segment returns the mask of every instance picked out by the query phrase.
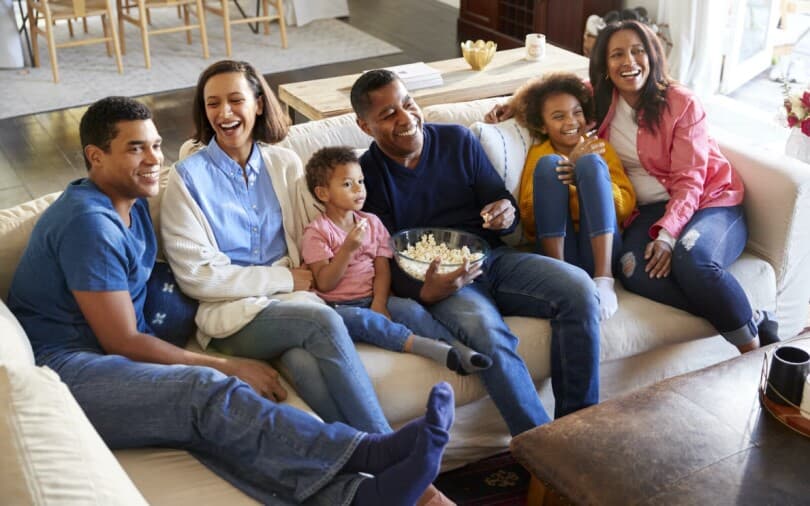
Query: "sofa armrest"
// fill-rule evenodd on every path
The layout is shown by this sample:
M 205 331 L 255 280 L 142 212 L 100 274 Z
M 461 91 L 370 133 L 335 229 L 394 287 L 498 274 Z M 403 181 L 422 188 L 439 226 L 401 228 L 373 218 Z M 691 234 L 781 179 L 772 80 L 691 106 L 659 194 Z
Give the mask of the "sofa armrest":
M 724 154 L 739 173 L 745 186 L 745 207 L 749 233 L 747 248 L 770 263 L 776 275 L 777 301 L 776 309 L 780 325 L 780 335 L 784 338 L 796 335 L 804 326 L 807 316 L 807 306 L 810 299 L 810 269 L 806 266 L 810 258 L 810 165 L 778 153 L 753 147 L 732 134 L 716 128 L 714 133 Z

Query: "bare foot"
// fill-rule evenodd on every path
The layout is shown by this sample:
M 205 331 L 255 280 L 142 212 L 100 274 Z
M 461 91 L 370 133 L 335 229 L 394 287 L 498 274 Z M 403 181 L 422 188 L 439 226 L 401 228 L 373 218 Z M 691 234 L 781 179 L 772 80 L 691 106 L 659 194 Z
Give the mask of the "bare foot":
M 743 345 L 737 346 L 737 347 L 741 354 L 745 354 L 746 353 L 757 349 L 760 347 L 758 338 L 754 338 L 754 339 Z
M 417 502 L 417 506 L 456 506 L 456 503 L 451 500 L 440 491 L 433 485 L 431 484 L 422 495 Z

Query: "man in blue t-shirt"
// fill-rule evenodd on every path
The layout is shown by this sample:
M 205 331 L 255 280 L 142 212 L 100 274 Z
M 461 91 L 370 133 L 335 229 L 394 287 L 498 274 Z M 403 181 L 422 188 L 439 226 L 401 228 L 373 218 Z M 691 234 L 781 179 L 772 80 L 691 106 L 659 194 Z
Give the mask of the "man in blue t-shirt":
M 493 251 L 484 266 L 465 266 L 445 275 L 437 273 L 438 259 L 429 268 L 423 284 L 406 277 L 399 268 L 393 270 L 394 291 L 422 301 L 432 314 L 468 346 L 492 357 L 493 365 L 479 375 L 513 436 L 550 420 L 540 401 L 527 367 L 517 352 L 518 339 L 503 321 L 502 315 L 528 316 L 551 319 L 551 374 L 556 417 L 598 403 L 599 320 L 596 287 L 585 271 L 560 261 L 506 247 L 499 237 L 513 230 L 518 220 L 515 202 L 470 130 L 457 125 L 424 124 L 421 111 L 397 76 L 386 69 L 366 72 L 352 86 L 351 99 L 359 127 L 375 139 L 361 159 L 368 194 L 364 209 L 379 216 L 391 233 L 407 228 L 432 226 L 454 228 L 477 234 L 488 241 Z
M 190 352 L 152 336 L 143 316 L 146 283 L 156 258 L 156 242 L 146 198 L 157 196 L 162 162 L 161 141 L 148 108 L 138 102 L 124 97 L 108 97 L 90 106 L 82 118 L 79 130 L 89 177 L 73 182 L 43 214 L 35 227 L 12 282 L 8 304 L 28 334 L 38 362 L 57 371 L 105 442 L 113 448 L 156 446 L 184 448 L 242 491 L 265 504 L 396 504 L 413 505 L 437 475 L 453 417 L 453 391 L 445 382 L 435 386 L 430 394 L 426 414 L 393 434 L 369 435 L 338 423 L 327 425 L 295 408 L 271 401 L 287 397 L 275 370 L 263 362 Z

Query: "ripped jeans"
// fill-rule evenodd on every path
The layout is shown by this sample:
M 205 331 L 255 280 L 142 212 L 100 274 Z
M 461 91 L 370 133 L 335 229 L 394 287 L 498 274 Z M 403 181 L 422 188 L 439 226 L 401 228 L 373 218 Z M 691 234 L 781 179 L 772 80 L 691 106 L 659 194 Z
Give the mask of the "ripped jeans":
M 644 249 L 651 240 L 648 232 L 651 226 L 664 215 L 666 202 L 639 206 L 640 214 L 624 232 L 622 251 L 619 256 L 618 277 L 627 290 L 659 302 L 682 309 L 706 319 L 722 334 L 729 333 L 747 325 L 755 337 L 757 333 L 753 318 L 753 311 L 745 293 L 736 278 L 726 270 L 741 254 L 747 241 L 747 227 L 742 205 L 704 208 L 696 212 L 680 234 L 673 250 L 671 272 L 668 277 L 651 279 L 645 271 Z M 727 337 L 733 345 L 741 345 L 745 342 L 735 342 Z

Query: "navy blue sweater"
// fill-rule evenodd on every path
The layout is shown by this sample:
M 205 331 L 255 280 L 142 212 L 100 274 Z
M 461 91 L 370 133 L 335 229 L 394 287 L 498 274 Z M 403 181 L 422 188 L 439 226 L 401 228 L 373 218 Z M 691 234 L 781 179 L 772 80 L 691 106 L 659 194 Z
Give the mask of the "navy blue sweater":
M 518 216 L 510 229 L 499 231 L 485 230 L 480 212 L 485 205 L 503 199 L 509 199 L 516 208 L 515 200 L 493 167 L 480 144 L 468 129 L 458 125 L 425 124 L 423 149 L 418 165 L 411 170 L 387 157 L 374 141 L 360 160 L 364 174 L 368 197 L 363 210 L 376 214 L 391 233 L 413 227 L 442 227 L 458 229 L 473 233 L 483 238 L 494 248 L 502 245 L 501 235 L 511 232 L 517 224 Z M 417 298 L 421 285 L 408 278 L 396 266 L 393 270 L 393 289 L 400 295 Z

